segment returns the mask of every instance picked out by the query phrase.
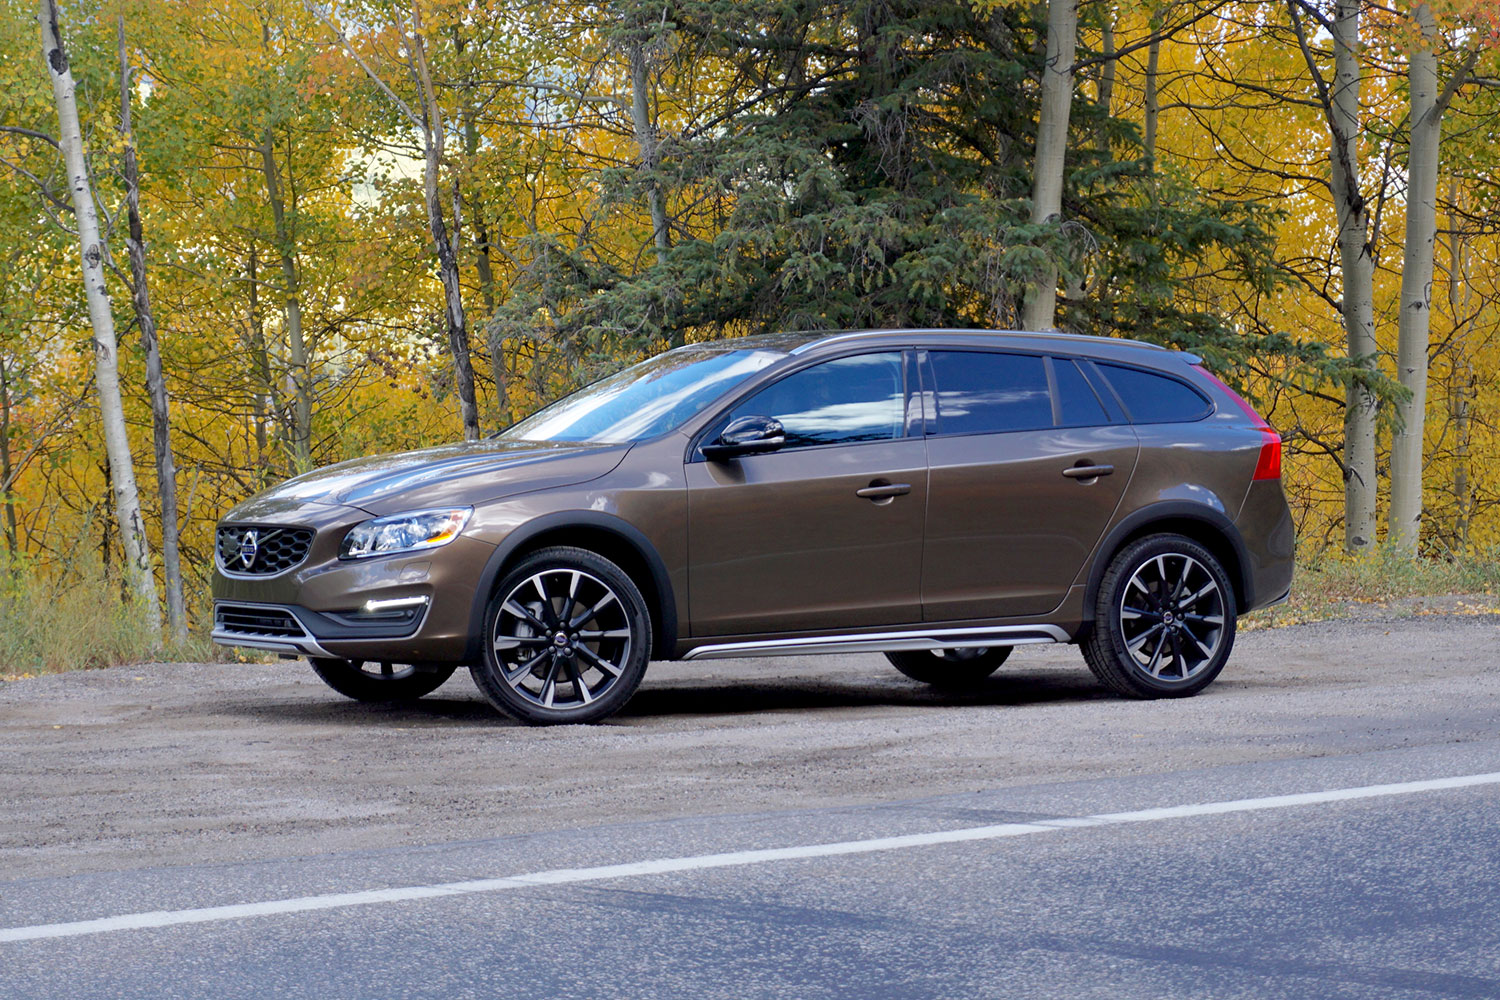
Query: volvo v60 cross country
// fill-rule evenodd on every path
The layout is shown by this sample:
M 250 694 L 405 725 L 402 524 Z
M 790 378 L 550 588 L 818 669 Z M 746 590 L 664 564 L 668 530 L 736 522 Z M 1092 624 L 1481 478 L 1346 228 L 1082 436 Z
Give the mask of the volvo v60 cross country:
M 329 686 L 357 700 L 398 701 L 430 693 L 463 665 L 497 709 L 533 724 L 598 721 L 624 706 L 652 660 L 880 651 L 905 675 L 937 686 L 969 686 L 990 675 L 1020 643 L 1076 642 L 1099 680 L 1125 696 L 1193 695 L 1214 680 L 1232 651 L 1237 616 L 1285 598 L 1292 578 L 1293 529 L 1280 478 L 1281 440 L 1258 414 L 1191 355 L 1120 340 L 1053 334 L 903 329 L 834 335 L 774 335 L 688 346 L 667 352 L 567 396 L 488 440 L 349 461 L 300 476 L 236 506 L 217 528 L 214 641 L 306 657 Z

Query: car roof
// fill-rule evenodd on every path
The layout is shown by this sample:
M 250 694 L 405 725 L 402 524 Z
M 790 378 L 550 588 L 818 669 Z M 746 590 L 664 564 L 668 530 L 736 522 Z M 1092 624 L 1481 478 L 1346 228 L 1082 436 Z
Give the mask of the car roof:
M 1200 360 L 1196 356 L 1142 341 L 1051 331 L 1046 332 L 951 328 L 911 328 L 832 331 L 791 331 L 711 341 L 697 346 L 715 350 L 760 349 L 802 355 L 840 348 L 847 345 L 945 347 L 1003 347 L 1042 352 L 1054 352 L 1126 360 L 1136 359 L 1148 363 L 1159 362 L 1167 357 L 1194 364 Z

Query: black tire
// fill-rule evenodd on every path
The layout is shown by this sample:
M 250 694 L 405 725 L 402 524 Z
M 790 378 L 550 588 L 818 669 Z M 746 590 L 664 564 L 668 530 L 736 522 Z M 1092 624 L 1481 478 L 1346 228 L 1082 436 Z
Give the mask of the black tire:
M 490 598 L 484 618 L 481 658 L 471 669 L 478 688 L 498 710 L 533 726 L 598 722 L 621 709 L 639 686 L 649 661 L 653 638 L 649 609 L 638 587 L 620 567 L 595 552 L 573 547 L 552 547 L 533 552 L 505 575 Z
M 310 658 L 310 663 L 317 674 L 333 690 L 355 700 L 372 703 L 394 703 L 414 701 L 437 689 L 449 679 L 456 667 L 416 669 L 408 665 L 326 658 Z
M 1216 557 L 1200 544 L 1185 536 L 1165 533 L 1143 537 L 1127 545 L 1110 562 L 1096 594 L 1094 623 L 1081 644 L 1085 660 L 1098 679 L 1116 693 L 1133 698 L 1187 697 L 1201 691 L 1217 677 L 1232 651 L 1236 625 L 1235 598 L 1230 578 Z
M 897 670 L 911 679 L 943 689 L 954 690 L 970 689 L 979 685 L 1005 662 L 1013 648 L 1008 646 L 938 650 L 925 650 L 890 652 L 883 654 Z

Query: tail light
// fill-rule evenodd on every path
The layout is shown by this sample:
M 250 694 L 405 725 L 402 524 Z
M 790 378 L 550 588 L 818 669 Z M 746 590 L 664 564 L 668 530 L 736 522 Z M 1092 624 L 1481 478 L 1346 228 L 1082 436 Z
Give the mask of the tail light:
M 1270 425 L 1247 401 L 1206 368 L 1197 366 L 1202 374 L 1218 386 L 1245 412 L 1261 435 L 1263 441 L 1252 480 L 1276 480 L 1281 478 L 1282 452 L 1282 438 Z
M 1263 442 L 1253 477 L 1254 480 L 1279 480 L 1281 476 L 1282 442 L 1281 436 L 1273 429 L 1268 427 L 1260 429 L 1263 436 Z

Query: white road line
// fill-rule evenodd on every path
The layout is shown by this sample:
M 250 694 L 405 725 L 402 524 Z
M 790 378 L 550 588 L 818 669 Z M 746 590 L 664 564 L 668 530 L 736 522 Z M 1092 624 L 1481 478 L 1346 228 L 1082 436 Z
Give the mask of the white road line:
M 1075 829 L 1257 811 L 1500 784 L 1500 772 L 1177 806 L 1023 823 L 1000 824 L 879 838 L 652 860 L 577 869 L 556 869 L 496 878 L 332 894 L 191 909 L 134 913 L 96 919 L 0 929 L 0 943 L 96 934 L 114 931 L 172 926 L 491 892 L 793 860 L 861 854 L 936 845 L 990 840 Z

